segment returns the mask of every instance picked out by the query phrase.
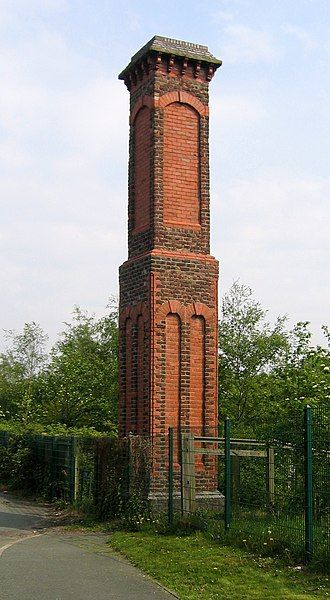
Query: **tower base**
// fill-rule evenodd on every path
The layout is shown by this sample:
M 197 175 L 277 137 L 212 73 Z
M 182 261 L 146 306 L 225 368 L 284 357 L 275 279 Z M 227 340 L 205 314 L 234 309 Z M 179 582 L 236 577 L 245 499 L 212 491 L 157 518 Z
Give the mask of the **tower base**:
M 225 498 L 223 494 L 217 490 L 213 491 L 206 491 L 197 493 L 195 501 L 195 510 L 208 510 L 216 512 L 223 512 L 224 508 Z M 168 511 L 168 496 L 164 493 L 150 493 L 148 499 L 150 507 L 152 513 L 162 513 Z M 173 497 L 173 505 L 175 513 L 181 513 L 181 496 L 180 492 L 174 492 Z

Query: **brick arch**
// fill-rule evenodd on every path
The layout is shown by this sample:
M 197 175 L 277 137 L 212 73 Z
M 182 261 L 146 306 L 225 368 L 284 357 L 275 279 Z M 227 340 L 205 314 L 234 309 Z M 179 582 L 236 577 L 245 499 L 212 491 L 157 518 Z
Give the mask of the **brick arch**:
M 137 321 L 139 316 L 143 316 L 142 317 L 145 322 L 148 320 L 148 311 L 146 303 L 142 301 L 141 301 L 131 308 L 131 317 L 134 324 L 136 324 Z
M 179 90 L 181 91 L 176 91 L 168 92 L 164 94 L 155 102 L 155 106 L 160 108 L 164 108 L 170 104 L 177 102 L 183 104 L 187 104 L 191 106 L 202 116 L 208 116 L 208 107 L 201 102 L 197 97 L 187 92 Z
M 132 321 L 132 324 L 136 324 L 137 320 L 140 315 L 142 316 L 144 321 L 147 322 L 148 320 L 148 308 L 146 303 L 140 300 L 136 305 L 132 306 L 126 306 L 121 312 L 119 318 L 119 322 L 120 326 L 124 326 L 125 322 L 129 317 Z
M 156 313 L 156 322 L 160 322 L 165 320 L 168 314 L 176 314 L 180 316 L 181 322 L 184 322 L 186 318 L 185 306 L 180 303 L 179 301 L 175 300 L 171 300 L 162 304 L 158 309 Z
M 200 316 L 204 317 L 205 321 L 209 322 L 214 320 L 214 311 L 204 304 L 199 302 L 192 302 L 194 303 L 190 304 L 186 307 L 187 316 L 188 320 L 194 316 Z
M 152 96 L 145 95 L 141 95 L 137 100 L 131 112 L 130 117 L 130 123 L 133 124 L 135 120 L 138 113 L 142 107 L 147 107 L 150 109 L 154 107 L 154 100 Z
M 131 308 L 130 306 L 126 306 L 120 313 L 119 318 L 119 324 L 120 326 L 124 326 L 126 322 L 127 319 L 131 317 Z

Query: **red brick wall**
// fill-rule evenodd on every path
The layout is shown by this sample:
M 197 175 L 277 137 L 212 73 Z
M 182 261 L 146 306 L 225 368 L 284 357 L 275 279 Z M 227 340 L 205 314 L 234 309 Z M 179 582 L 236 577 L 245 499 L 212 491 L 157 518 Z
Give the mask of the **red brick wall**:
M 200 221 L 199 164 L 199 116 L 196 110 L 191 106 L 175 102 L 166 106 L 164 110 L 164 152 L 163 156 L 164 222 L 166 224 L 189 226 L 190 225 L 199 225 Z
M 135 232 L 141 230 L 149 228 L 150 222 L 150 153 L 151 149 L 150 120 L 150 111 L 148 107 L 144 106 L 138 112 L 134 122 L 134 228 Z

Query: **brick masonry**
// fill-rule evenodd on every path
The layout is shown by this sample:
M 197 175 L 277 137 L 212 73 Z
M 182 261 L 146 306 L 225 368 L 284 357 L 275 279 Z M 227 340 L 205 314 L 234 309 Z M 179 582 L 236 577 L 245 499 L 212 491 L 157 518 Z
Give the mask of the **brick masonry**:
M 208 86 L 216 69 L 221 63 L 211 55 L 205 47 L 156 36 L 136 54 L 121 75 L 130 92 L 130 134 L 128 228 L 128 259 L 120 268 L 120 429 L 122 435 L 129 433 L 151 436 L 154 441 L 152 491 L 162 491 L 163 481 L 159 475 L 166 469 L 167 448 L 164 439 L 169 426 L 194 429 L 199 434 L 213 434 L 217 424 L 217 308 L 218 263 L 210 254 L 209 161 L 208 120 Z M 197 461 L 200 486 L 205 490 L 214 490 L 216 486 L 216 465 L 212 458 Z

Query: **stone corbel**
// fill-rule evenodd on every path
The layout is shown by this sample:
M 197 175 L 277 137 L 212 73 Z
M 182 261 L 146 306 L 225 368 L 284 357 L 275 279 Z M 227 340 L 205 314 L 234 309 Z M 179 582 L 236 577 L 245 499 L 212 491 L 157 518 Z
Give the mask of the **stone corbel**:
M 170 55 L 168 63 L 168 67 L 167 69 L 169 73 L 171 72 L 174 65 L 174 55 Z
M 135 68 L 131 73 L 131 80 L 133 85 L 135 86 L 137 82 L 137 71 Z
M 148 71 L 148 73 L 152 70 L 153 70 L 154 65 L 154 61 L 152 56 L 148 55 L 146 58 L 146 63 Z
M 185 73 L 187 68 L 188 62 L 188 58 L 186 57 L 184 57 L 182 66 L 181 71 L 181 73 L 182 77 Z
M 211 81 L 212 78 L 214 74 L 214 66 L 212 65 L 210 65 L 207 72 L 207 76 L 206 77 L 207 81 Z
M 158 71 L 161 65 L 162 60 L 162 56 L 161 53 L 158 53 L 156 57 L 155 66 L 155 71 Z
M 148 60 L 144 60 L 142 63 L 142 67 L 143 71 L 146 75 L 147 77 L 148 75 L 150 70 L 150 66 Z
M 131 89 L 132 85 L 131 78 L 130 74 L 127 74 L 124 80 L 124 84 L 125 84 L 129 92 Z
M 201 66 L 201 61 L 197 61 L 194 65 L 194 78 L 198 78 Z
M 143 68 L 143 64 L 142 62 L 137 66 L 136 71 L 137 75 L 137 79 L 140 81 L 142 81 L 144 75 Z

